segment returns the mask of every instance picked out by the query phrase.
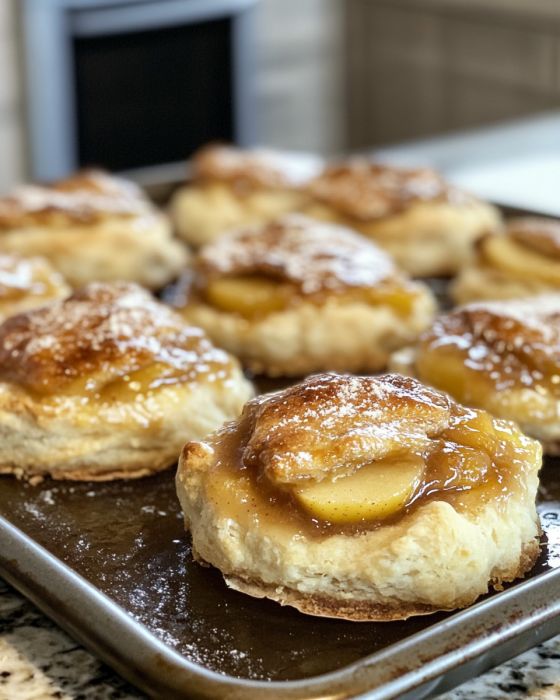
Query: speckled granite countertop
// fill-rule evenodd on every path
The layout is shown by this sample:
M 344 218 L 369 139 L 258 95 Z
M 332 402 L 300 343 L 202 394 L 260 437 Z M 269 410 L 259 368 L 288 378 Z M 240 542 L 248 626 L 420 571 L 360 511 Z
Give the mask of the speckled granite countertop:
M 0 579 L 0 700 L 137 700 L 145 697 L 72 640 L 41 613 Z M 442 700 L 519 700 L 527 698 L 543 700 L 560 699 L 560 636 L 441 697 Z

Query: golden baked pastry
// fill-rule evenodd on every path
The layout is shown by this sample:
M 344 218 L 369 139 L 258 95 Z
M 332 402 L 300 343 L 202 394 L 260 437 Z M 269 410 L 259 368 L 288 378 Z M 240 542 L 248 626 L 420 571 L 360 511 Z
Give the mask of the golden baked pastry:
M 170 224 L 165 215 L 155 209 L 134 184 L 97 171 L 85 171 L 47 187 L 31 185 L 21 187 L 8 196 L 0 199 L 0 253 L 12 253 L 28 256 L 40 255 L 48 259 L 74 288 L 93 281 L 129 280 L 153 289 L 160 288 L 176 276 L 186 263 L 187 255 L 183 245 L 172 239 Z
M 230 233 L 202 249 L 194 261 L 194 274 L 189 273 L 174 303 L 189 321 L 203 328 L 216 343 L 238 356 L 251 371 L 274 376 L 300 376 L 317 370 L 372 371 L 384 368 L 391 351 L 409 343 L 431 323 L 435 309 L 435 301 L 429 289 L 422 284 L 412 282 L 396 269 L 390 257 L 371 242 L 345 228 L 312 220 L 298 215 L 287 215 L 271 223 Z
M 535 506 L 541 451 L 540 444 L 523 435 L 513 423 L 492 418 L 487 412 L 465 408 L 439 392 L 403 376 L 359 377 L 328 374 L 314 376 L 284 391 L 258 397 L 247 404 L 240 419 L 224 426 L 201 442 L 187 443 L 178 462 L 177 489 L 196 558 L 220 569 L 228 586 L 251 595 L 270 598 L 309 614 L 358 620 L 391 620 L 468 606 L 489 589 L 524 575 L 533 566 L 539 553 L 539 522 Z
M 192 182 L 180 188 L 172 199 L 170 211 L 178 233 L 185 241 L 196 247 L 207 244 L 229 229 L 268 222 L 281 215 L 299 211 L 309 202 L 303 186 L 322 169 L 322 162 L 320 158 L 304 153 L 287 153 L 270 149 L 257 149 L 245 150 L 229 146 L 209 145 L 199 151 L 192 160 Z
M 164 469 L 176 461 L 186 434 L 197 440 L 236 415 L 253 392 L 235 360 L 213 346 L 200 329 L 190 327 L 176 314 L 152 298 L 150 294 L 133 283 L 96 283 L 79 290 L 66 300 L 9 318 L 0 327 L 0 472 L 31 478 L 49 475 L 57 479 L 106 480 L 121 477 L 139 477 Z
M 497 209 L 451 186 L 435 171 L 427 169 L 410 170 L 355 158 L 346 162 L 326 168 L 320 175 L 309 183 L 308 190 L 315 200 L 305 211 L 307 215 L 346 225 L 371 238 L 393 256 L 398 265 L 414 276 L 437 276 L 454 274 L 472 257 L 474 243 L 484 234 L 500 227 L 500 216 Z
M 437 319 L 431 328 L 421 336 L 417 347 L 413 350 L 395 353 L 391 365 L 393 369 L 412 374 L 423 381 L 449 393 L 457 400 L 469 405 L 482 408 L 499 417 L 516 421 L 525 433 L 542 441 L 546 453 L 556 454 L 560 453 L 560 293 L 510 301 L 471 303 Z
M 452 286 L 452 296 L 459 303 L 482 300 L 494 300 L 518 298 L 549 292 L 560 292 L 560 220 L 537 217 L 523 217 L 509 220 L 504 235 L 493 235 L 485 237 L 479 242 L 476 258 L 471 265 L 465 268 Z
M 0 254 L 0 322 L 11 315 L 34 308 L 42 306 L 54 300 L 66 297 L 70 294 L 70 290 L 59 273 L 53 269 L 46 259 L 38 258 L 22 258 L 18 256 Z

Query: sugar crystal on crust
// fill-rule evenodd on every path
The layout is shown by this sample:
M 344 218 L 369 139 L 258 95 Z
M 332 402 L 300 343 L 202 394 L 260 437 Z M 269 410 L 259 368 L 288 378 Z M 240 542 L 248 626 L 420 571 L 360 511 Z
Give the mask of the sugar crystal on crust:
M 244 451 L 243 460 L 247 465 L 256 465 L 277 483 L 291 483 L 308 478 L 322 479 L 336 473 L 355 469 L 372 460 L 416 450 L 421 452 L 429 446 L 430 439 L 444 430 L 450 424 L 454 403 L 446 395 L 423 385 L 414 379 L 393 375 L 378 377 L 360 377 L 332 374 L 321 374 L 310 377 L 300 384 L 280 392 L 253 400 L 246 408 L 253 429 Z
M 420 340 L 421 352 L 446 349 L 465 355 L 465 367 L 487 376 L 500 391 L 513 387 L 534 387 L 554 378 L 560 376 L 560 295 L 551 294 L 531 298 L 507 301 L 472 303 L 437 319 L 432 328 L 424 333 Z
M 198 268 L 206 278 L 231 275 L 260 274 L 297 284 L 304 294 L 312 294 L 321 290 L 345 287 L 371 287 L 382 281 L 399 276 L 391 257 L 374 244 L 350 230 L 340 226 L 315 221 L 300 215 L 292 214 L 283 217 L 263 227 L 248 228 L 223 236 L 203 249 L 198 258 Z
M 231 371 L 232 359 L 223 351 L 215 348 L 200 329 L 190 326 L 179 316 L 157 301 L 146 291 L 133 283 L 94 283 L 80 290 L 64 301 L 11 317 L 0 326 L 0 381 L 19 384 L 39 393 L 51 393 L 70 387 L 76 383 L 97 390 L 110 382 L 146 368 L 156 367 L 161 383 L 167 377 L 180 376 L 182 381 L 190 381 L 202 376 L 209 380 L 223 378 Z

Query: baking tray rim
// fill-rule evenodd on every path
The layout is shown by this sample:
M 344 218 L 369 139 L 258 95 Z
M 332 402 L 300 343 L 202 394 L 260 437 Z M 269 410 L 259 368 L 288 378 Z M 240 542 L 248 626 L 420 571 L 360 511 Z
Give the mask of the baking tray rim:
M 0 574 L 71 634 L 139 688 L 156 696 L 173 691 L 174 697 L 227 698 L 233 700 L 277 697 L 298 699 L 355 697 L 366 694 L 379 700 L 399 697 L 430 682 L 437 682 L 442 676 L 485 654 L 499 643 L 503 645 L 525 633 L 542 628 L 537 639 L 505 656 L 502 661 L 560 632 L 560 569 L 552 569 L 515 584 L 506 590 L 456 613 L 438 623 L 335 671 L 304 679 L 281 681 L 259 681 L 220 674 L 190 660 L 167 646 L 123 608 L 4 517 L 0 516 Z M 522 615 L 517 606 L 521 602 L 526 606 L 530 600 L 532 607 Z M 418 647 L 432 650 L 426 654 L 418 653 Z M 150 681 L 160 678 L 159 689 Z M 90 621 L 84 625 L 84 608 Z M 72 622 L 75 616 L 81 623 Z

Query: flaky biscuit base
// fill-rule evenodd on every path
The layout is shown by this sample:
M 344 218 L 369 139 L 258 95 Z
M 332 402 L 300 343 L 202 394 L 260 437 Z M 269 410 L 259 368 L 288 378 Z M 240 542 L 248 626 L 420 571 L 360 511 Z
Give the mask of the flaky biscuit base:
M 474 603 L 480 596 L 458 599 L 453 607 L 442 607 L 416 603 L 408 603 L 395 599 L 394 605 L 374 603 L 366 600 L 360 601 L 342 601 L 333 597 L 304 594 L 296 590 L 272 585 L 256 580 L 247 580 L 233 575 L 223 576 L 228 587 L 256 598 L 267 598 L 273 600 L 283 606 L 290 606 L 302 613 L 315 616 L 365 622 L 379 622 L 405 620 L 411 617 L 432 614 L 438 612 L 447 612 L 466 607 Z M 494 573 L 490 586 L 497 590 L 502 590 L 504 584 L 524 577 L 534 566 L 540 554 L 541 548 L 539 540 L 535 540 L 525 545 L 521 554 L 518 566 Z

